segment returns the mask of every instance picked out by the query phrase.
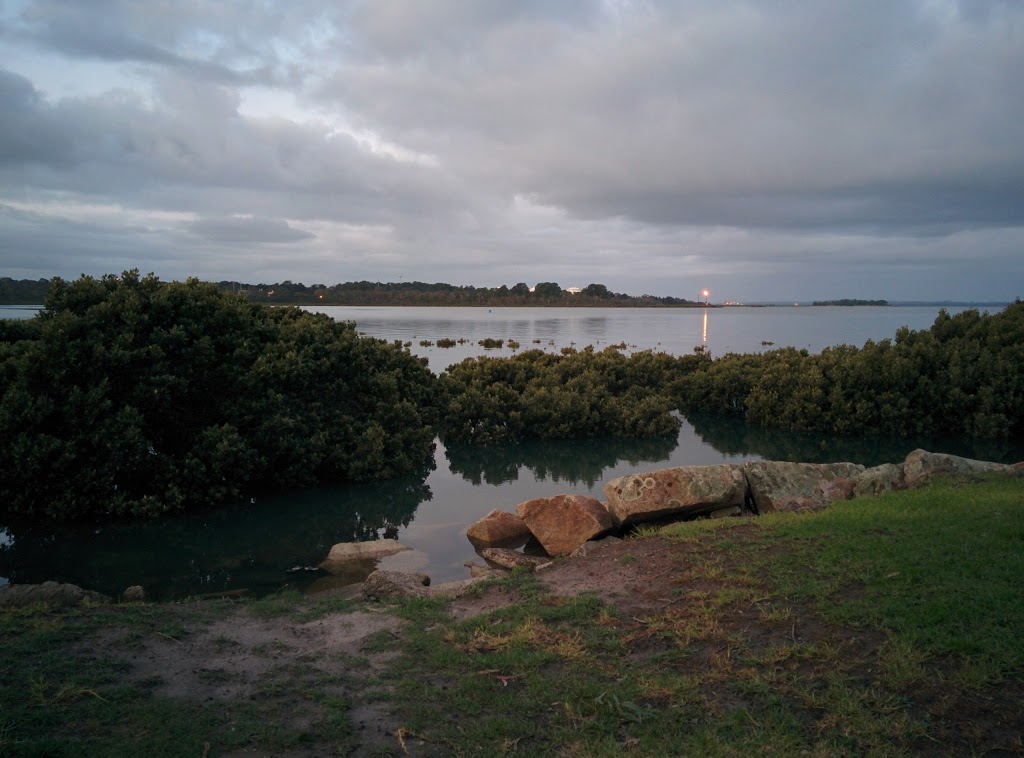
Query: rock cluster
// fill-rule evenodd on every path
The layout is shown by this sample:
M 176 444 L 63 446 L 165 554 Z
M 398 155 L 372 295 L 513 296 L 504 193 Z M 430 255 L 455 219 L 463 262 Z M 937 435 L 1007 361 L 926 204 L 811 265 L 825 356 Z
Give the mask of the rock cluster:
M 885 464 L 871 468 L 851 463 L 814 464 L 773 461 L 676 467 L 629 475 L 612 480 L 605 486 L 606 504 L 584 495 L 565 494 L 527 501 L 516 506 L 516 514 L 495 510 L 470 527 L 466 535 L 490 566 L 532 569 L 543 560 L 510 549 L 534 539 L 550 558 L 571 555 L 596 538 L 630 525 L 661 520 L 733 516 L 781 511 L 798 512 L 820 510 L 834 501 L 923 486 L 937 476 L 970 477 L 993 472 L 1024 476 L 1024 463 L 1008 465 L 975 460 L 916 449 L 900 464 Z
M 900 464 L 885 464 L 871 468 L 851 463 L 814 464 L 773 461 L 668 468 L 616 478 L 605 486 L 606 503 L 585 495 L 563 494 L 521 502 L 512 513 L 495 509 L 467 529 L 467 536 L 486 565 L 467 562 L 472 577 L 467 583 L 510 570 L 542 570 L 553 558 L 585 554 L 602 544 L 596 540 L 635 524 L 672 519 L 715 518 L 783 511 L 798 512 L 819 510 L 838 500 L 922 486 L 937 476 L 971 477 L 994 471 L 1024 477 L 1024 462 L 1011 466 L 916 450 Z M 365 579 L 361 594 L 368 599 L 423 596 L 435 593 L 426 575 L 380 565 L 410 549 L 394 540 L 380 540 L 372 542 L 336 544 L 320 567 L 344 582 Z

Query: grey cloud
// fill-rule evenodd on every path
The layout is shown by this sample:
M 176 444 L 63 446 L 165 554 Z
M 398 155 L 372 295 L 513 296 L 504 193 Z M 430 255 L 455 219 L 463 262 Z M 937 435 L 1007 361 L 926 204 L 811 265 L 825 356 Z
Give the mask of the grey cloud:
M 1024 5 L 1011 2 L 840 0 L 826 4 L 631 0 L 572 2 L 361 0 L 335 4 L 306 0 L 140 3 L 127 0 L 34 0 L 0 12 L 12 72 L 0 72 L 0 201 L 47 209 L 47 215 L 0 213 L 2 264 L 49 261 L 64 274 L 73 249 L 110 271 L 141 257 L 163 274 L 238 278 L 257 249 L 261 279 L 423 279 L 475 284 L 551 280 L 577 286 L 600 280 L 621 291 L 687 295 L 696 280 L 744 299 L 799 297 L 790 287 L 815 290 L 831 276 L 866 287 L 884 280 L 893 299 L 902 285 L 941 294 L 965 279 L 1012 294 L 1024 232 L 1024 99 L 1015 96 L 1024 66 Z M 83 60 L 88 77 L 117 70 L 127 90 L 57 100 L 33 74 L 33 56 L 65 68 Z M 245 114 L 246 97 L 267 92 L 293 95 L 306 112 L 259 119 Z M 84 223 L 64 205 L 100 206 L 95 224 Z
M 187 224 L 187 228 L 194 233 L 209 240 L 218 242 L 263 243 L 288 243 L 316 238 L 313 233 L 290 226 L 286 220 L 235 216 L 231 217 L 203 218 Z
M 154 106 L 129 96 L 64 100 L 52 106 L 41 100 L 22 77 L 0 77 L 0 89 L 12 92 L 15 105 L 0 122 L 0 180 L 52 191 L 71 191 L 132 204 L 149 201 L 176 211 L 331 219 L 357 223 L 385 223 L 392 219 L 450 215 L 463 206 L 459 192 L 443 172 L 372 151 L 350 136 L 321 125 L 302 125 L 283 120 L 268 121 L 242 117 L 237 111 L 237 94 L 230 89 L 173 76 L 164 77 L 157 91 L 163 99 Z
M 652 223 L 742 224 L 795 227 L 837 224 L 909 230 L 937 223 L 1023 223 L 1024 153 L 1015 126 L 1024 120 L 1024 100 L 1009 96 L 1024 65 L 1024 8 L 1018 6 L 989 17 L 949 20 L 922 4 L 845 2 L 826 6 L 666 3 L 623 23 L 617 17 L 523 53 L 522 19 L 487 19 L 439 53 L 428 49 L 411 58 L 396 50 L 393 60 L 346 68 L 327 87 L 367 118 L 425 150 L 438 153 L 468 175 L 499 190 L 524 192 L 586 218 L 621 215 Z M 955 203 L 955 217 L 947 216 L 952 187 L 968 201 Z M 444 148 L 449 135 L 459 134 L 458 153 Z M 906 219 L 890 211 L 903 206 L 911 212 Z

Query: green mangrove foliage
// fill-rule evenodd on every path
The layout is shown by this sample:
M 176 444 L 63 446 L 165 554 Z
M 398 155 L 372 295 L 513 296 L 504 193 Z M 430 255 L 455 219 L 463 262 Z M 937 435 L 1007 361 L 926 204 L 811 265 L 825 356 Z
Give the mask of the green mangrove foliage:
M 7 519 L 65 519 L 97 516 L 150 515 L 238 500 L 254 485 L 297 486 L 324 480 L 370 480 L 411 472 L 430 464 L 436 420 L 437 380 L 422 362 L 397 345 L 357 336 L 353 325 L 291 308 L 268 308 L 194 280 L 169 284 L 131 270 L 120 277 L 83 277 L 69 284 L 55 279 L 40 314 L 30 321 L 0 321 L 0 517 Z
M 627 356 L 612 347 L 596 353 L 590 346 L 581 351 L 566 348 L 560 356 L 533 349 L 508 358 L 476 357 L 451 366 L 441 377 L 446 415 L 441 434 L 446 443 L 494 443 L 533 438 L 540 439 L 597 437 L 653 437 L 677 434 L 680 420 L 671 414 L 674 388 L 680 380 L 708 359 L 700 355 L 678 357 L 646 351 Z
M 741 415 L 746 421 L 766 426 L 849 435 L 889 435 L 902 436 L 947 433 L 984 437 L 1016 437 L 1024 435 L 1024 303 L 1019 300 L 991 316 L 972 309 L 953 316 L 942 310 L 929 330 L 899 329 L 893 340 L 869 341 L 861 348 L 845 345 L 825 349 L 819 356 L 788 347 L 758 355 L 727 355 L 701 365 L 700 370 L 686 375 L 676 385 L 678 407 L 686 413 L 697 411 Z

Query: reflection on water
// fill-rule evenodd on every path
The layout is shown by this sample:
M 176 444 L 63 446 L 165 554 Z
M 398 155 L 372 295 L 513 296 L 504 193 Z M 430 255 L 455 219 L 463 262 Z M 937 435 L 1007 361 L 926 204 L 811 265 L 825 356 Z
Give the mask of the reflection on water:
M 14 583 L 38 582 L 50 579 L 74 583 L 115 596 L 131 584 L 142 584 L 153 597 L 166 598 L 246 588 L 257 594 L 273 591 L 292 581 L 308 581 L 303 574 L 290 574 L 288 569 L 318 565 L 336 542 L 361 541 L 397 536 L 400 529 L 409 526 L 418 507 L 432 498 L 424 474 L 376 484 L 337 486 L 262 498 L 249 505 L 171 518 L 155 523 L 113 525 L 95 529 L 79 526 L 45 530 L 11 527 L 12 544 L 0 550 L 0 574 Z
M 337 486 L 259 497 L 254 504 L 144 524 L 48 529 L 10 527 L 0 531 L 0 584 L 58 580 L 116 595 L 129 585 L 142 584 L 155 598 L 168 598 L 245 588 L 256 595 L 274 591 L 286 585 L 318 588 L 346 580 L 308 571 L 288 571 L 320 564 L 334 543 L 396 537 L 416 552 L 401 554 L 438 583 L 467 577 L 464 561 L 477 558 L 465 536 L 466 527 L 494 508 L 511 511 L 524 500 L 564 493 L 584 494 L 604 499 L 603 486 L 614 477 L 672 466 L 735 463 L 758 458 L 812 462 L 851 461 L 868 465 L 900 461 L 915 447 L 1009 463 L 1024 459 L 1024 443 L 950 439 L 855 439 L 791 433 L 749 426 L 732 419 L 694 417 L 683 423 L 678 438 L 647 440 L 591 440 L 545 441 L 495 447 L 438 447 L 438 468 L 413 477 L 372 484 Z
M 636 466 L 642 461 L 656 461 L 668 459 L 679 443 L 676 436 L 650 439 L 613 439 L 581 440 L 568 444 L 564 441 L 530 441 L 512 445 L 480 446 L 469 445 L 447 446 L 446 454 L 451 472 L 459 474 L 467 481 L 475 485 L 485 484 L 496 485 L 518 481 L 521 472 L 538 480 L 549 480 L 592 488 L 603 479 L 605 471 L 623 462 Z
M 701 440 L 718 451 L 728 454 L 755 455 L 767 460 L 803 462 L 837 462 L 848 461 L 870 466 L 901 462 L 909 452 L 919 448 L 971 458 L 1006 463 L 1024 460 L 1024 441 L 992 440 L 958 437 L 914 437 L 902 438 L 880 437 L 837 437 L 824 434 L 791 432 L 749 425 L 738 419 L 709 416 L 690 415 L 688 419 Z

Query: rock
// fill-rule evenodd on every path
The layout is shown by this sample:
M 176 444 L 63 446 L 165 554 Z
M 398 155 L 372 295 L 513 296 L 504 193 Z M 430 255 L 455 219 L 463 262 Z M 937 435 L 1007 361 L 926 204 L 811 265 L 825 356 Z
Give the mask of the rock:
M 539 498 L 519 504 L 516 509 L 518 514 L 549 556 L 554 557 L 567 556 L 581 545 L 613 528 L 612 518 L 603 504 L 594 498 L 582 495 L 561 494 L 548 498 Z
M 933 453 L 920 449 L 910 452 L 903 464 L 906 488 L 914 488 L 922 486 L 937 476 L 964 477 L 974 477 L 980 474 L 995 472 L 1012 473 L 1012 467 L 1004 464 L 975 460 L 947 454 Z
M 371 573 L 363 584 L 362 593 L 363 597 L 369 600 L 379 600 L 406 597 L 425 597 L 428 593 L 427 588 L 430 582 L 429 578 L 426 574 L 378 570 Z
M 854 497 L 871 496 L 878 496 L 885 492 L 903 489 L 905 488 L 904 470 L 902 464 L 895 464 L 887 463 L 875 467 L 866 469 L 858 476 L 854 490 Z
M 339 543 L 331 547 L 328 557 L 318 566 L 333 574 L 351 573 L 351 564 L 373 565 L 374 561 L 412 548 L 399 544 L 397 540 L 391 539 L 382 539 L 367 542 Z
M 0 587 L 0 608 L 24 607 L 37 604 L 53 607 L 72 607 L 85 603 L 104 604 L 110 602 L 110 598 L 99 593 L 83 589 L 77 585 L 48 581 L 41 584 L 17 584 Z
M 486 565 L 482 565 L 472 561 L 467 561 L 464 565 L 469 569 L 471 578 L 478 579 L 499 577 L 505 575 L 505 571 Z
M 497 548 L 485 548 L 478 553 L 490 564 L 499 568 L 510 570 L 521 568 L 533 572 L 538 566 L 550 563 L 549 559 L 533 556 L 529 556 L 511 549 Z
M 147 596 L 144 588 L 140 585 L 134 585 L 125 589 L 122 595 L 122 602 L 143 602 L 147 600 Z
M 502 548 L 515 548 L 523 546 L 530 537 L 530 530 L 520 516 L 500 510 L 494 509 L 467 529 L 467 537 L 476 549 L 495 547 Z
M 866 469 L 862 465 L 850 463 L 811 464 L 771 461 L 755 461 L 743 465 L 753 501 L 761 514 L 773 511 L 806 511 L 824 508 L 833 501 L 852 498 L 860 474 Z
M 713 511 L 709 514 L 710 518 L 715 519 L 731 517 L 737 517 L 742 515 L 742 508 L 739 506 L 731 506 L 731 507 L 720 509 Z
M 605 486 L 605 493 L 608 499 L 608 509 L 616 525 L 625 525 L 672 516 L 698 515 L 725 508 L 744 505 L 746 484 L 742 467 L 728 464 L 719 465 L 675 467 L 614 479 Z
M 585 557 L 604 547 L 607 547 L 617 542 L 621 542 L 620 538 L 612 536 L 608 536 L 598 540 L 590 540 L 576 549 L 571 553 L 571 557 Z

